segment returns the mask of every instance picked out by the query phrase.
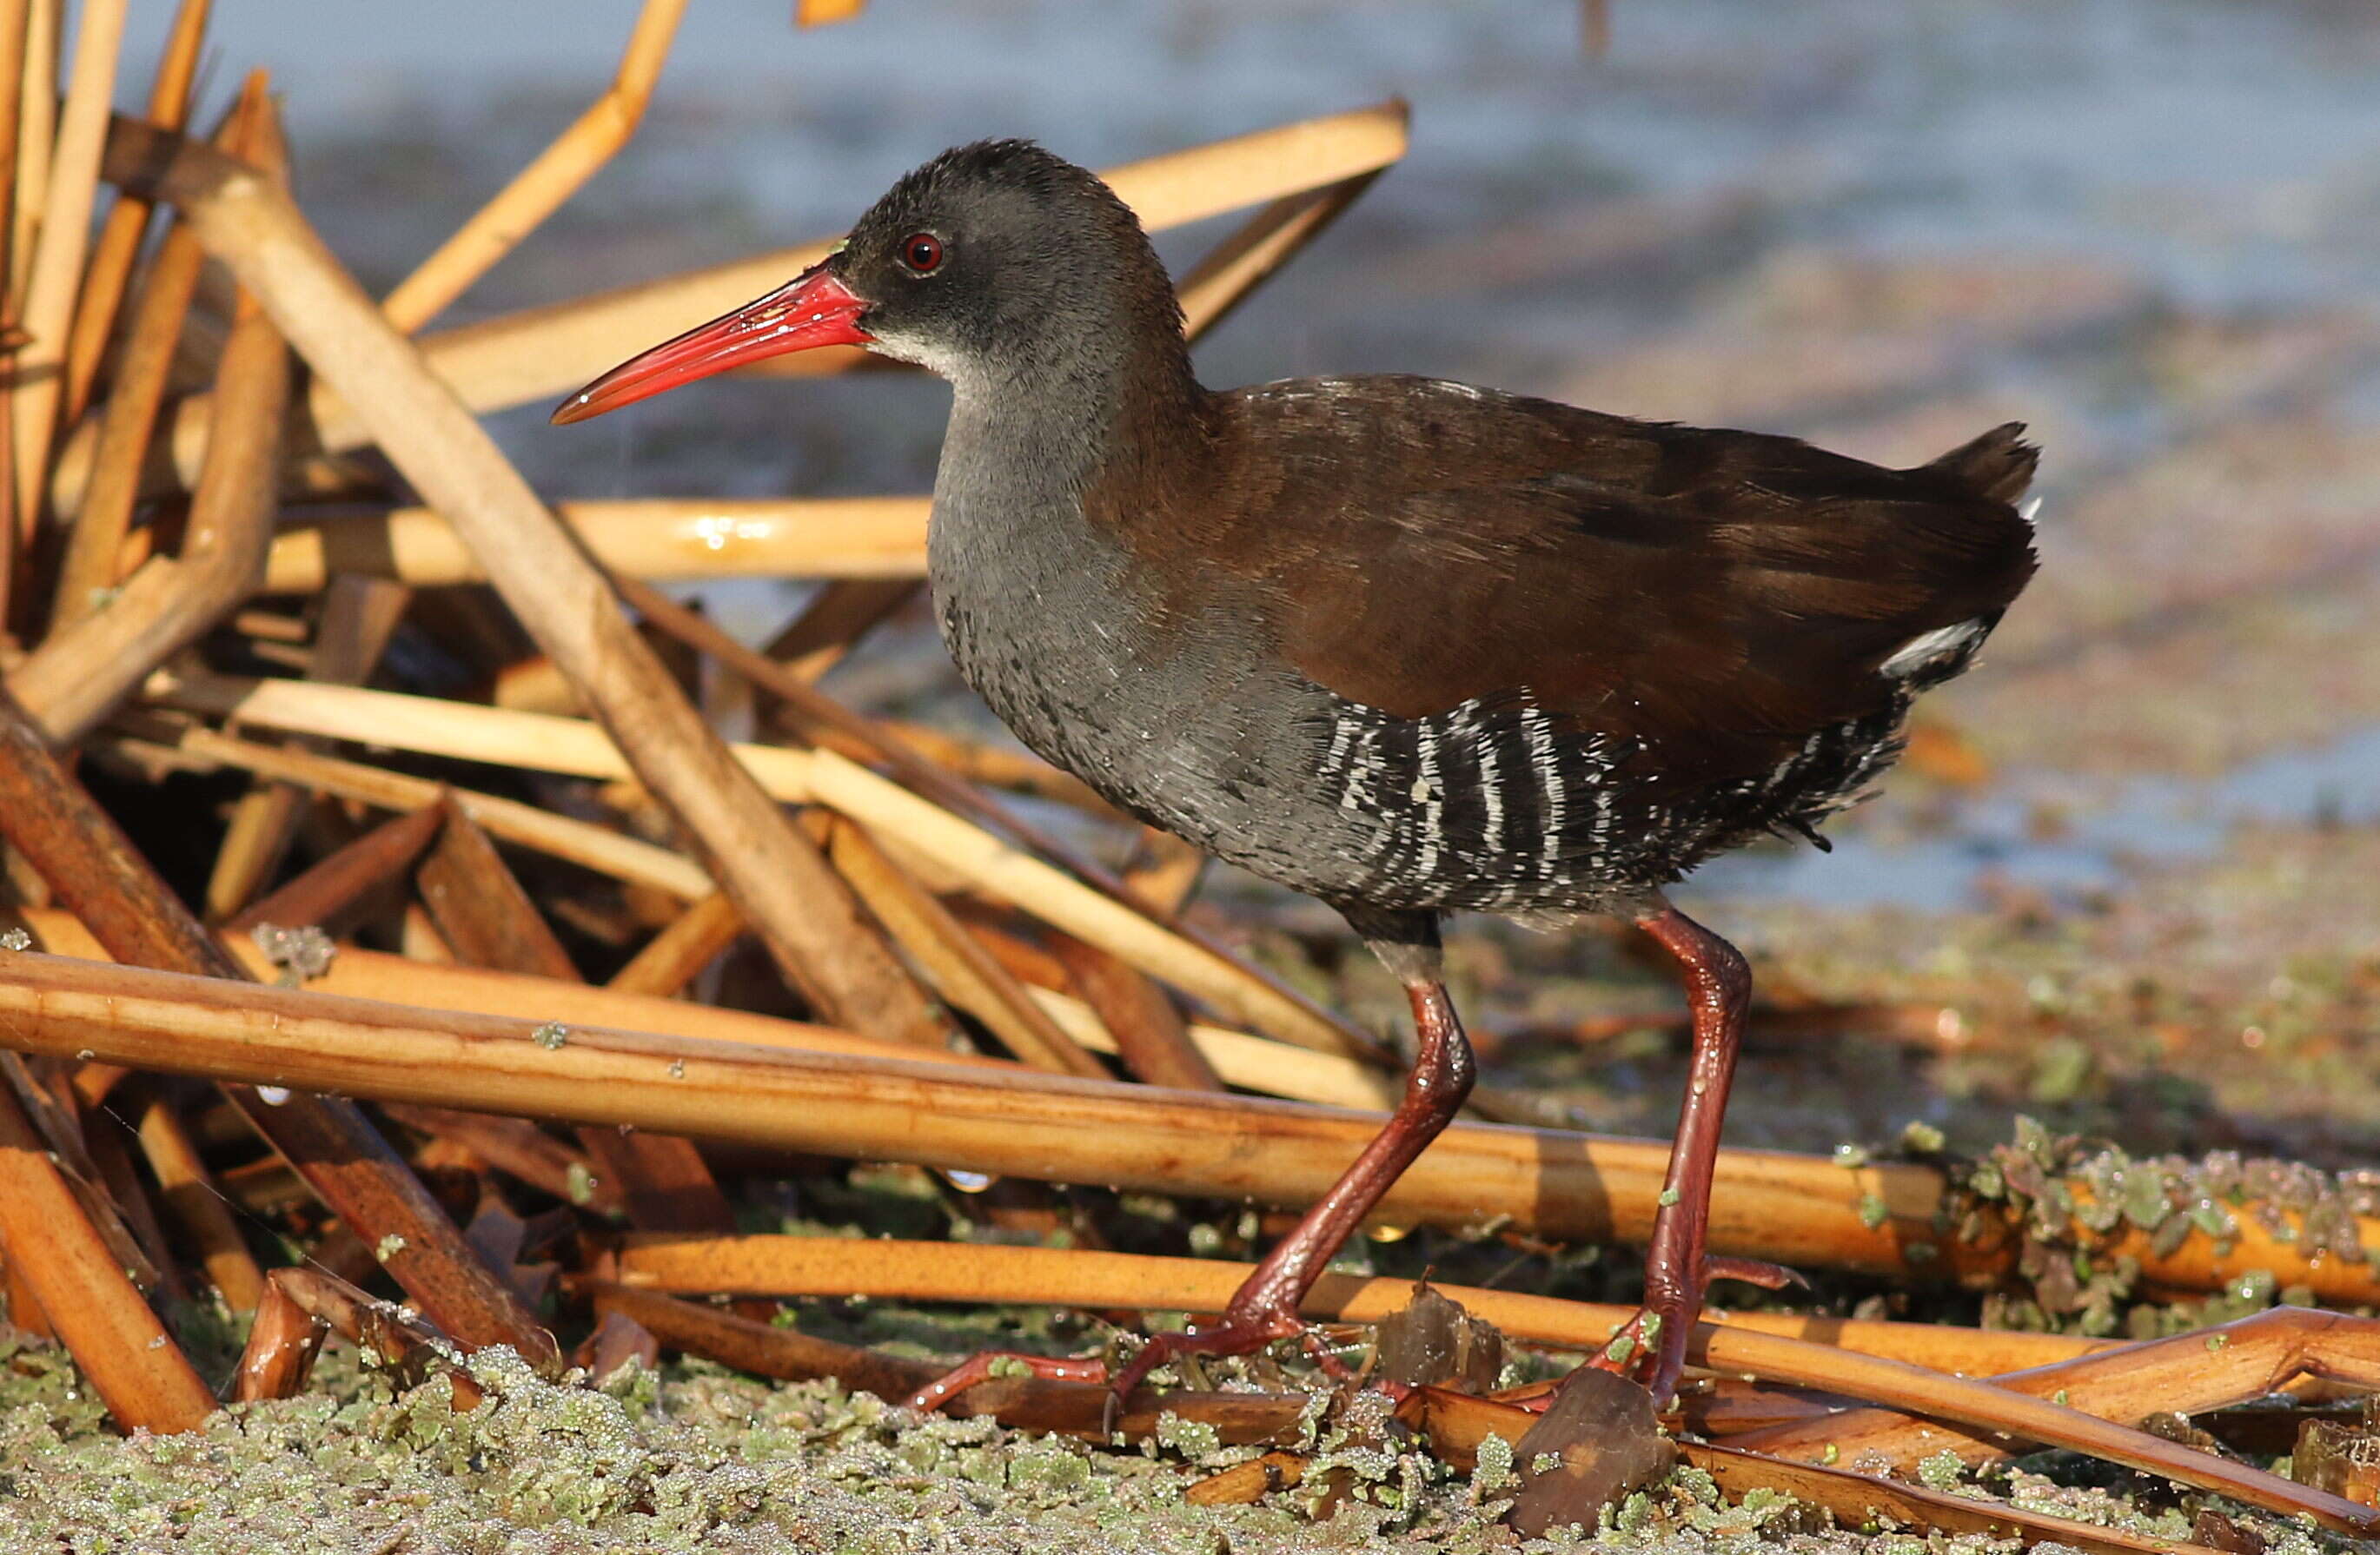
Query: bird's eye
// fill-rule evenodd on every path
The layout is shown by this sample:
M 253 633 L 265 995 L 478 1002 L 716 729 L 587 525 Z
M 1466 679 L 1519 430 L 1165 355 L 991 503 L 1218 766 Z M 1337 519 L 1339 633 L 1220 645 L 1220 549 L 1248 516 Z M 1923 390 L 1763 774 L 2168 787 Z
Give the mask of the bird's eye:
M 901 249 L 901 256 L 907 268 L 918 274 L 929 273 L 939 267 L 944 257 L 943 245 L 931 234 L 920 232 L 910 236 L 904 240 Z

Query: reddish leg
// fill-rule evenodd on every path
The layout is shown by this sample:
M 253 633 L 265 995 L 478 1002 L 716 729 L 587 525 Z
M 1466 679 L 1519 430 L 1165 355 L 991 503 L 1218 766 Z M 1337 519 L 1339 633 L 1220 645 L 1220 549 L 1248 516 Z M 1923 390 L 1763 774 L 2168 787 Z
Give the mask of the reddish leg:
M 1737 1062 L 1751 990 L 1750 968 L 1734 946 L 1665 904 L 1637 922 L 1679 961 L 1684 976 L 1692 1014 L 1689 1083 L 1647 1252 L 1644 1308 L 1598 1365 L 1641 1371 L 1658 1406 L 1667 1404 L 1681 1377 L 1691 1330 L 1699 1315 L 1706 1285 L 1713 1276 L 1744 1279 L 1770 1286 L 1799 1278 L 1775 1266 L 1709 1257 L 1706 1251 L 1709 1202 L 1726 1102 Z
M 1155 1334 L 1111 1382 L 1119 1401 L 1153 1369 L 1181 1355 L 1252 1354 L 1276 1339 L 1306 1335 L 1298 1306 L 1338 1252 L 1402 1172 L 1454 1117 L 1473 1086 L 1475 1071 L 1470 1047 L 1437 973 L 1435 928 L 1423 944 L 1366 935 L 1392 969 L 1404 978 L 1417 1028 L 1418 1054 L 1402 1098 L 1383 1129 L 1336 1183 L 1245 1281 L 1218 1320 L 1184 1333 Z M 917 1407 L 932 1407 L 990 1375 L 988 1356 L 978 1356 L 910 1400 Z M 1093 1380 L 1101 1370 L 1097 1361 L 1052 1362 L 1044 1357 L 1020 1357 L 1039 1375 Z

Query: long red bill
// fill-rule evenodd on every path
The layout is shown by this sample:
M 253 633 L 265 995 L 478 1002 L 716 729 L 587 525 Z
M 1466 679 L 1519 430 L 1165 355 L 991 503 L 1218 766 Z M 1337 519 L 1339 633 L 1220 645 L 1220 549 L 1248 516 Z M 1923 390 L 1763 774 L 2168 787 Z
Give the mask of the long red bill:
M 782 288 L 622 363 L 565 400 L 550 418 L 557 425 L 578 422 L 722 371 L 771 357 L 833 345 L 863 345 L 871 339 L 856 322 L 866 305 L 822 264 L 805 272 Z

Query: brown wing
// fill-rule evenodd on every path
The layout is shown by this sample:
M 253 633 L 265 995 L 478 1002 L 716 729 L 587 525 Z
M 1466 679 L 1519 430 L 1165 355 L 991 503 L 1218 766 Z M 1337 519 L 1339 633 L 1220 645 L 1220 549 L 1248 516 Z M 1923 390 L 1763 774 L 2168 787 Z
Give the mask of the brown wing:
M 1264 618 L 1303 673 L 1342 696 L 1410 718 L 1522 691 L 1580 729 L 1641 739 L 1685 779 L 1757 773 L 1813 733 L 1886 709 L 1897 689 L 1878 667 L 1912 638 L 1970 621 L 1995 622 L 2034 570 L 2029 526 L 2008 504 L 2030 477 L 2034 452 L 2007 426 L 1916 470 L 1889 470 L 1779 437 L 1646 423 L 1418 379 L 1363 378 L 1271 384 L 1215 396 L 1209 432 L 1270 456 L 1223 459 L 1244 489 L 1153 518 L 1187 531 L 1242 608 Z

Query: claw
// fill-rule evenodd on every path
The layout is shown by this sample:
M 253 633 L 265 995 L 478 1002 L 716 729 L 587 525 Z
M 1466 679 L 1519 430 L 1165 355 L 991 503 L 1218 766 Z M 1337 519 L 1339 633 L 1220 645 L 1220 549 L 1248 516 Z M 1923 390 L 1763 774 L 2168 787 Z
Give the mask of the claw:
M 1704 1261 L 1705 1283 L 1714 1280 L 1726 1279 L 1749 1283 L 1773 1292 L 1795 1286 L 1807 1291 L 1813 1288 L 1805 1276 L 1797 1270 L 1780 1264 L 1727 1256 L 1708 1256 Z

